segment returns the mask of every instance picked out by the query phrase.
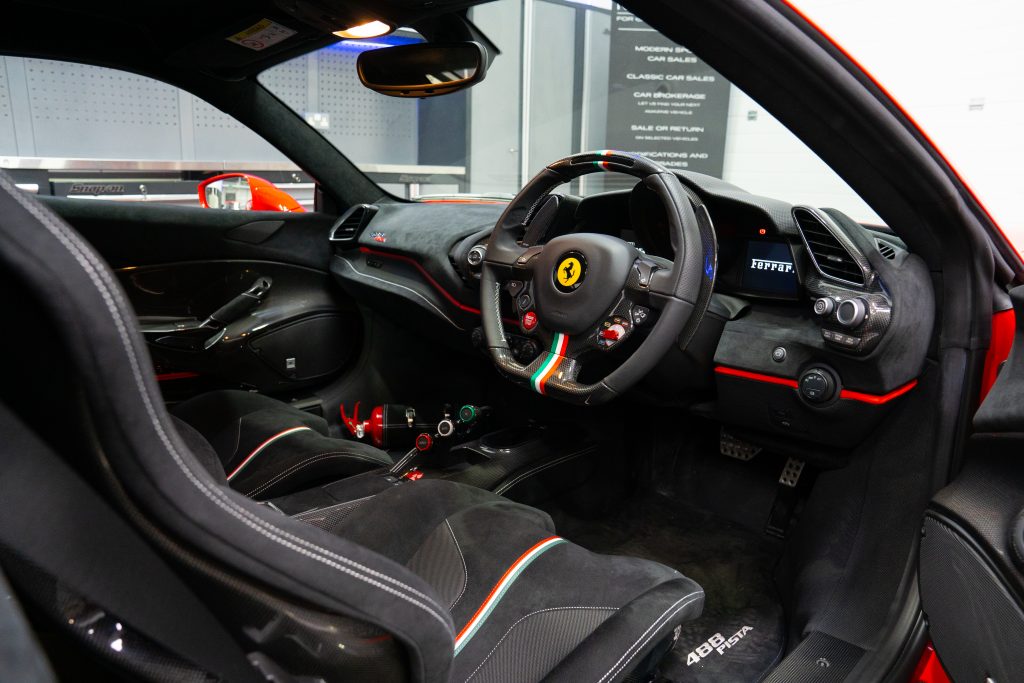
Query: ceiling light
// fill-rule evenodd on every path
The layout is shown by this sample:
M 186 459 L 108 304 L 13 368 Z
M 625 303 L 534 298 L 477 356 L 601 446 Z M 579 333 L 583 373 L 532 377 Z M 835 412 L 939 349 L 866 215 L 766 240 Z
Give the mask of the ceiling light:
M 372 21 L 333 32 L 334 34 L 342 38 L 351 39 L 356 39 L 371 38 L 381 36 L 391 32 L 393 27 L 381 21 Z

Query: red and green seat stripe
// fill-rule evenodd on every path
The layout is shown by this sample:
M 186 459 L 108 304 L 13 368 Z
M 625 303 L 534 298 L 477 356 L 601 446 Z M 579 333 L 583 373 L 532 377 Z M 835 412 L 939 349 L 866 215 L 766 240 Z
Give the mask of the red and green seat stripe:
M 457 656 L 480 629 L 512 585 L 528 566 L 549 549 L 567 542 L 563 538 L 556 536 L 551 536 L 540 541 L 523 553 L 505 572 L 475 613 L 456 636 L 453 655 Z

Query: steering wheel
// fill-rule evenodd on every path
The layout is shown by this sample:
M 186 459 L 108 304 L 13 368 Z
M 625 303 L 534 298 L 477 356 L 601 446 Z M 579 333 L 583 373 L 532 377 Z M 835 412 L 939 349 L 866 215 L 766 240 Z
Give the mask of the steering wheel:
M 539 393 L 574 403 L 593 405 L 609 401 L 648 374 L 676 341 L 684 349 L 707 311 L 717 267 L 717 241 L 705 207 L 686 192 L 676 175 L 645 157 L 610 150 L 576 154 L 550 164 L 534 177 L 508 205 L 489 238 L 481 273 L 481 305 L 483 329 L 492 359 L 500 371 L 515 380 L 528 382 Z M 558 186 L 588 173 L 613 172 L 634 176 L 657 195 L 664 207 L 676 258 L 671 262 L 647 256 L 628 242 L 608 235 L 587 233 L 561 235 L 539 244 L 558 213 L 561 197 L 549 193 Z M 586 354 L 613 351 L 639 328 L 650 328 L 642 342 L 616 369 L 600 381 L 586 385 L 578 380 Z M 522 332 L 536 338 L 544 352 L 525 367 L 514 359 L 504 332 L 500 301 L 503 288 L 512 295 Z

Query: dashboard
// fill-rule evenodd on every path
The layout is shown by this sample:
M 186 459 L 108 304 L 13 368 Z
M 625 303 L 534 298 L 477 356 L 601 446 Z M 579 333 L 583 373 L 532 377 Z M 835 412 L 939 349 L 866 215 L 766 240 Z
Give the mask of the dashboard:
M 900 398 L 914 389 L 925 368 L 934 328 L 935 305 L 927 266 L 895 235 L 885 228 L 860 225 L 840 212 L 756 196 L 723 181 L 694 173 L 679 174 L 692 203 L 708 210 L 717 240 L 718 257 L 714 295 L 702 326 L 690 343 L 672 349 L 662 366 L 633 391 L 635 400 L 707 410 L 737 433 L 765 438 L 795 439 L 847 449 L 861 440 Z M 492 201 L 464 202 L 385 203 L 352 207 L 331 229 L 335 252 L 331 270 L 337 281 L 354 296 L 387 315 L 468 353 L 480 352 L 479 272 L 489 237 L 506 204 Z M 533 245 L 571 232 L 607 233 L 632 243 L 656 263 L 667 264 L 674 254 L 662 207 L 649 191 L 641 187 L 583 197 L 562 195 L 542 234 L 525 234 L 536 226 L 524 225 L 524 238 Z M 531 307 L 517 291 L 507 291 L 501 306 L 513 355 L 525 365 L 542 352 L 524 321 Z

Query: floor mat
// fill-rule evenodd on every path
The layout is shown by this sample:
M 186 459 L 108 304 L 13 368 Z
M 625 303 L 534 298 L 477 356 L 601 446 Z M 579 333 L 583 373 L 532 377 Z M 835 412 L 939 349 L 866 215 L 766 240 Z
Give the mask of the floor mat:
M 655 560 L 675 568 L 699 583 L 706 593 L 703 615 L 697 620 L 684 624 L 679 641 L 664 661 L 660 672 L 663 680 L 679 683 L 759 682 L 777 662 L 784 646 L 784 617 L 771 574 L 781 550 L 781 542 L 722 519 L 681 506 L 662 496 L 648 496 L 623 502 L 613 515 L 594 520 L 575 517 L 560 509 L 549 509 L 560 535 L 596 552 L 636 556 Z

